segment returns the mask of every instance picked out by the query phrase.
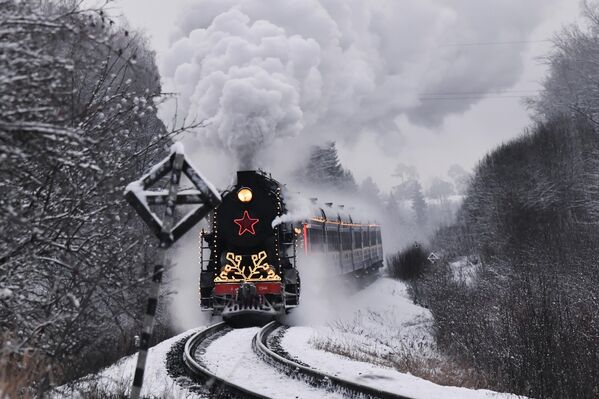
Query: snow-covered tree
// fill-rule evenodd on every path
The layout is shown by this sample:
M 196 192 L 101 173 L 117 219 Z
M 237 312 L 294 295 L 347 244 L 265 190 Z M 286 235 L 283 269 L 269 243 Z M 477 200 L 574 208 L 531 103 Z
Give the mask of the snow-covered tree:
M 334 142 L 329 142 L 322 146 L 316 146 L 312 148 L 308 163 L 302 172 L 300 172 L 300 178 L 308 184 L 330 189 L 349 191 L 356 191 L 357 187 L 355 180 L 352 174 L 349 170 L 344 169 L 339 160 L 337 150 Z
M 115 351 L 129 349 L 135 320 L 142 308 L 143 294 L 154 260 L 155 250 L 137 218 L 122 199 L 123 188 L 164 155 L 164 146 L 174 132 L 168 132 L 156 115 L 156 100 L 160 94 L 159 77 L 152 53 L 138 34 L 119 27 L 99 9 L 81 10 L 78 2 L 27 2 L 5 0 L 0 2 L 0 313 L 2 365 L 13 364 L 21 358 L 28 358 L 29 377 L 41 390 L 51 382 L 83 372 L 111 353 L 101 353 L 108 347 Z
M 597 85 L 597 77 L 599 73 L 599 1 L 586 1 L 582 3 L 586 21 L 584 29 L 579 25 L 573 25 L 566 28 L 554 37 L 554 50 L 547 58 L 549 73 L 543 84 L 544 90 L 538 98 L 532 100 L 531 104 L 539 117 L 546 120 L 562 115 L 571 116 L 583 116 L 593 123 L 597 127 L 599 123 L 599 101 Z
M 381 201 L 381 194 L 380 190 L 378 186 L 370 176 L 363 180 L 359 187 L 359 192 L 362 197 L 368 200 L 375 201 L 377 203 Z
M 402 184 L 409 181 L 417 180 L 418 174 L 416 168 L 413 166 L 402 163 L 398 163 L 395 170 L 392 175 L 392 176 L 400 179 Z
M 453 183 L 455 190 L 458 194 L 465 194 L 468 187 L 469 182 L 472 176 L 461 166 L 457 164 L 452 164 L 449 168 L 447 174 Z
M 454 194 L 454 188 L 453 184 L 442 179 L 437 177 L 433 178 L 427 191 L 427 197 L 434 199 L 438 199 L 442 201 L 446 200 L 450 195 Z
M 407 180 L 393 187 L 392 191 L 395 197 L 399 200 L 411 200 L 419 186 L 419 181 L 412 179 L 411 180 Z
M 412 195 L 412 208 L 416 215 L 416 220 L 420 225 L 424 226 L 427 222 L 427 206 L 422 190 L 420 183 L 415 180 L 414 189 Z

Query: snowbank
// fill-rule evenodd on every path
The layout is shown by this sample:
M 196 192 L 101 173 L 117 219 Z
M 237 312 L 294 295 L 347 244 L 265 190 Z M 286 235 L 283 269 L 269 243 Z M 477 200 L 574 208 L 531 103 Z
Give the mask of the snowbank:
M 75 384 L 59 387 L 52 396 L 54 399 L 63 398 L 85 398 L 89 396 L 89 392 L 97 389 L 104 394 L 123 394 L 128 395 L 131 387 L 137 360 L 137 353 L 123 358 L 113 365 L 101 371 L 97 374 L 85 377 Z M 173 344 L 199 330 L 199 327 L 188 331 L 166 340 L 149 349 L 141 394 L 144 397 L 154 397 L 178 399 L 188 398 L 191 393 L 179 386 L 168 374 L 165 366 L 167 354 Z
M 407 373 L 402 373 L 387 364 L 401 364 L 402 359 L 423 366 L 445 362 L 444 357 L 438 353 L 431 332 L 433 319 L 430 311 L 411 302 L 404 283 L 384 277 L 348 299 L 348 305 L 340 303 L 338 315 L 325 325 L 309 327 L 303 326 L 290 327 L 281 339 L 281 346 L 288 354 L 317 369 L 343 378 L 417 399 L 425 399 L 439 397 L 446 399 L 460 399 L 519 398 L 515 395 L 499 393 L 487 390 L 478 390 L 440 385 Z

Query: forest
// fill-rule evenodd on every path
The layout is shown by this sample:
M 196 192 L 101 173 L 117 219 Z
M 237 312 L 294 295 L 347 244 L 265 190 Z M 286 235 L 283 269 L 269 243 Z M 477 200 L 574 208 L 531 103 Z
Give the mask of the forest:
M 540 96 L 528 101 L 537 122 L 519 137 L 496 148 L 480 161 L 471 180 L 455 222 L 439 229 L 430 241 L 430 248 L 442 257 L 433 265 L 412 248 L 389 260 L 395 275 L 408 281 L 414 300 L 430 309 L 435 319 L 435 335 L 440 348 L 470 371 L 478 386 L 540 398 L 590 398 L 599 396 L 599 282 L 597 274 L 599 234 L 597 206 L 599 167 L 598 113 L 599 105 L 596 94 L 596 80 L 599 75 L 599 15 L 596 7 L 587 6 L 585 15 L 587 27 L 569 27 L 556 36 L 553 52 L 547 57 L 549 71 Z
M 140 222 L 122 198 L 125 185 L 139 176 L 166 153 L 165 147 L 180 130 L 168 130 L 156 116 L 157 106 L 163 97 L 153 53 L 142 36 L 118 25 L 100 9 L 81 10 L 76 2 L 45 2 L 41 9 L 26 2 L 0 1 L 0 219 L 0 391 L 14 398 L 25 387 L 38 394 L 55 385 L 97 369 L 135 350 L 133 338 L 140 328 L 139 316 L 153 267 L 156 245 L 147 239 Z M 168 321 L 160 320 L 155 340 L 169 334 Z

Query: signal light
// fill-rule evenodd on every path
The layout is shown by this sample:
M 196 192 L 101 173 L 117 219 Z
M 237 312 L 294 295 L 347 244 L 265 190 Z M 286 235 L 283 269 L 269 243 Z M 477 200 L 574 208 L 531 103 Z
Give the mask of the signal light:
M 246 203 L 251 201 L 252 199 L 252 191 L 248 188 L 244 187 L 239 190 L 237 196 L 238 194 L 238 199 L 242 202 Z

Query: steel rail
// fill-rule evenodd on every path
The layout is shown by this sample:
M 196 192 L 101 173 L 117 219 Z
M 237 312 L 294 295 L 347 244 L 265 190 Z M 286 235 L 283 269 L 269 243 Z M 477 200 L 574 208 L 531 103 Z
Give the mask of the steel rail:
M 267 342 L 269 335 L 282 325 L 274 320 L 262 328 L 254 337 L 252 343 L 253 350 L 265 361 L 276 368 L 288 374 L 296 375 L 301 374 L 301 377 L 313 386 L 322 387 L 326 389 L 336 389 L 342 392 L 359 397 L 391 399 L 413 399 L 406 396 L 379 389 L 352 381 L 346 380 L 301 364 L 284 357 L 276 353 L 268 347 Z
M 220 398 L 241 398 L 264 399 L 270 399 L 269 397 L 256 393 L 224 379 L 211 372 L 195 358 L 195 353 L 199 345 L 204 341 L 227 328 L 228 326 L 224 321 L 213 325 L 192 335 L 186 342 L 183 354 L 183 361 L 196 378 L 202 382 L 209 392 L 216 395 Z

